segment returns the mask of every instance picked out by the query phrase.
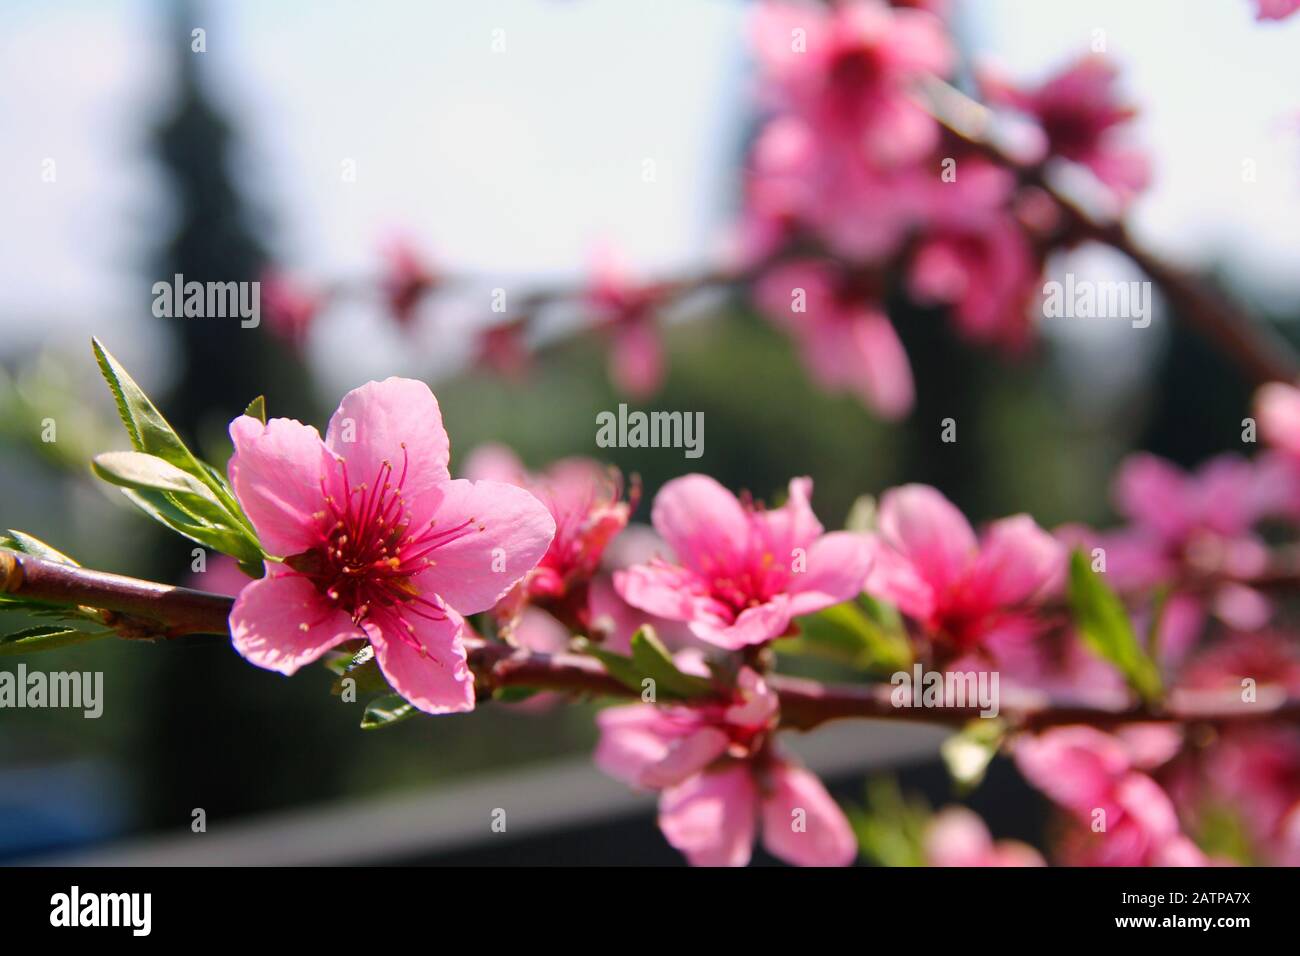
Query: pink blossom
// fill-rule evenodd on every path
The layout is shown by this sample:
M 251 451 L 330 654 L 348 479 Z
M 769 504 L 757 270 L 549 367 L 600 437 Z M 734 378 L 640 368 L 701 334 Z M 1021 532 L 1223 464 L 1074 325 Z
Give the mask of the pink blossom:
M 610 249 L 602 248 L 597 255 L 590 284 L 585 297 L 594 318 L 611 335 L 610 378 L 617 388 L 633 397 L 647 397 L 659 389 L 664 376 L 664 358 L 656 324 L 658 310 L 666 303 L 668 290 L 658 285 L 638 283 L 631 279 L 621 259 Z
M 1300 697 L 1300 651 L 1287 636 L 1269 632 L 1232 634 L 1198 654 L 1186 663 L 1179 675 L 1178 690 L 1199 693 L 1227 693 L 1239 700 L 1243 690 L 1243 681 L 1249 678 L 1258 694 L 1271 686 L 1284 695 Z
M 1269 513 L 1295 519 L 1300 518 L 1300 388 L 1284 383 L 1269 383 L 1258 389 L 1255 398 L 1255 415 L 1258 423 L 1259 437 L 1272 449 L 1257 460 L 1261 482 L 1269 492 L 1267 503 Z
M 1258 21 L 1272 20 L 1279 21 L 1285 19 L 1295 12 L 1300 8 L 1300 0 L 1255 0 L 1256 10 L 1256 17 Z
M 477 360 L 485 367 L 508 379 L 521 379 L 530 366 L 531 354 L 525 338 L 527 323 L 523 320 L 495 324 L 479 333 Z
M 1163 726 L 1139 725 L 1122 735 L 1109 735 L 1091 727 L 1067 726 L 1016 739 L 1013 752 L 1018 768 L 1028 781 L 1068 811 L 1078 823 L 1062 844 L 1063 856 L 1073 865 L 1130 866 L 1163 866 L 1206 865 L 1208 859 L 1182 832 L 1175 808 L 1167 793 L 1143 771 L 1168 761 L 1178 747 L 1178 732 Z
M 659 824 L 667 840 L 697 866 L 743 866 L 749 862 L 755 835 L 761 826 L 765 846 L 773 855 L 796 865 L 847 866 L 856 856 L 856 841 L 845 817 L 815 775 L 777 753 L 769 740 L 777 718 L 778 701 L 757 672 L 742 667 L 734 700 L 722 704 L 685 707 L 658 707 L 638 704 L 605 709 L 597 718 L 601 736 L 594 759 L 604 772 L 636 787 L 662 791 L 659 806 Z
M 555 536 L 541 561 L 521 581 L 517 592 L 504 610 L 509 614 L 525 601 L 542 601 L 576 625 L 585 626 L 586 585 L 597 571 L 606 547 L 626 526 L 635 503 L 636 491 L 631 501 L 622 500 L 622 479 L 617 470 L 588 459 L 572 458 L 556 462 L 540 474 L 529 474 L 510 449 L 497 445 L 485 445 L 472 452 L 465 469 L 467 477 L 504 481 L 525 489 L 545 505 L 555 522 Z
M 1097 536 L 1096 543 L 1106 550 L 1107 572 L 1121 588 L 1140 589 L 1176 581 L 1218 582 L 1210 593 L 1210 609 L 1234 627 L 1252 629 L 1262 626 L 1272 613 L 1271 604 L 1262 594 L 1239 582 L 1261 573 L 1268 563 L 1268 548 L 1252 528 L 1275 507 L 1276 491 L 1267 472 L 1246 459 L 1228 454 L 1217 456 L 1189 474 L 1155 455 L 1141 453 L 1127 457 L 1119 468 L 1112 489 L 1118 511 L 1132 522 L 1126 529 Z M 1196 597 L 1197 605 L 1206 608 L 1203 599 Z
M 1116 129 L 1132 119 L 1136 111 L 1121 102 L 1114 86 L 1119 73 L 1114 65 L 1099 55 L 1083 56 L 1033 89 L 1017 87 L 988 70 L 981 78 L 981 84 L 990 102 L 1012 107 L 1036 119 L 1042 130 L 1049 153 L 1085 165 L 1124 202 L 1146 187 L 1150 177 L 1148 160 L 1144 154 L 1117 141 Z
M 1001 688 L 1004 695 L 1013 692 L 1037 695 L 1054 704 L 1087 706 L 1118 711 L 1132 704 L 1132 694 L 1122 674 L 1112 665 L 1087 648 L 1073 628 L 1043 630 L 1026 621 L 1020 626 L 1003 625 L 989 633 L 978 650 L 949 664 L 949 671 L 960 672 L 996 669 L 1001 676 Z
M 797 340 L 806 365 L 826 388 L 853 392 L 865 405 L 887 419 L 899 419 L 911 409 L 915 395 L 909 361 L 890 321 L 877 304 L 880 292 L 869 279 L 851 274 L 829 261 L 805 260 L 771 269 L 756 285 L 755 296 L 765 311 Z
M 634 607 L 621 597 L 614 586 L 611 575 L 602 573 L 590 581 L 587 598 L 587 614 L 589 633 L 605 647 L 616 652 L 628 654 L 632 637 L 641 627 L 650 626 L 662 642 L 671 649 L 698 647 L 698 643 L 688 626 L 680 622 L 667 620 Z
M 322 296 L 308 289 L 297 280 L 284 273 L 272 270 L 263 275 L 260 284 L 261 307 L 268 326 L 275 335 L 296 349 L 301 350 L 305 345 L 308 334 L 322 307 L 324 300 Z
M 863 589 L 894 604 L 904 614 L 920 622 L 931 636 L 947 644 L 951 652 L 964 653 L 985 644 L 999 630 L 1032 628 L 1031 605 L 1061 578 L 1066 553 L 1059 543 L 1025 514 L 993 521 L 979 540 L 963 515 L 940 492 L 928 486 L 912 484 L 890 490 L 882 497 L 877 523 L 878 530 L 870 537 L 874 562 Z
M 754 17 L 755 46 L 774 103 L 808 122 L 823 149 L 882 166 L 906 164 L 925 156 L 938 143 L 938 124 L 910 97 L 919 78 L 949 71 L 954 55 L 940 19 L 925 11 L 893 9 L 877 0 L 854 0 L 832 6 L 775 2 L 761 3 Z
M 1167 787 L 1193 828 L 1202 827 L 1212 815 L 1221 822 L 1225 816 L 1238 826 L 1245 845 L 1222 847 L 1223 851 L 1232 854 L 1233 862 L 1293 866 L 1300 862 L 1300 834 L 1297 830 L 1297 810 L 1300 806 L 1300 730 L 1291 725 L 1272 723 L 1224 727 L 1191 759 L 1177 762 L 1168 774 Z
M 826 533 L 810 507 L 811 479 L 800 478 L 790 481 L 788 503 L 772 511 L 742 502 L 711 478 L 694 473 L 668 482 L 657 495 L 652 511 L 652 524 L 676 555 L 678 565 L 659 560 L 614 573 L 615 588 L 629 604 L 662 617 L 687 623 L 697 638 L 731 650 L 770 641 L 786 632 L 792 619 L 856 597 L 869 566 L 866 543 L 861 535 L 844 532 Z
M 186 587 L 235 598 L 252 579 L 241 570 L 238 561 L 224 554 L 210 554 L 204 570 L 191 572 Z
M 424 296 L 439 284 L 439 276 L 417 250 L 414 244 L 406 238 L 398 237 L 391 240 L 383 247 L 384 271 L 382 278 L 383 293 L 391 314 L 402 328 L 409 327 L 414 320 L 417 308 Z
M 929 865 L 937 867 L 1041 867 L 1047 865 L 1040 854 L 1032 847 L 1019 841 L 1005 840 L 994 842 L 981 818 L 971 810 L 960 806 L 951 806 L 939 811 L 931 820 L 925 836 L 926 859 Z
M 1274 382 L 1262 386 L 1256 393 L 1255 406 L 1260 436 L 1265 442 L 1289 458 L 1300 461 L 1300 389 L 1293 385 Z
M 812 230 L 840 255 L 854 261 L 880 258 L 896 251 L 923 212 L 932 173 L 920 164 L 880 168 L 864 162 L 855 154 L 826 149 L 815 128 L 799 116 L 781 115 L 768 122 L 754 143 L 750 158 L 742 241 L 749 262 L 760 260 L 804 227 Z
M 266 561 L 266 576 L 244 587 L 229 618 L 235 647 L 247 660 L 288 675 L 346 641 L 368 638 L 379 666 L 393 687 L 416 707 L 431 713 L 471 710 L 474 705 L 474 686 L 463 642 L 462 616 L 488 609 L 542 558 L 555 533 L 554 522 L 543 505 L 528 493 L 509 484 L 449 479 L 449 444 L 436 399 L 422 382 L 392 378 L 360 387 L 344 396 L 323 441 L 315 429 L 289 419 L 236 418 L 229 428 L 235 451 L 228 466 L 232 486 L 267 552 L 283 559 Z
M 908 277 L 910 293 L 920 302 L 950 304 L 957 328 L 971 340 L 1017 348 L 1024 344 L 1029 328 L 1029 304 L 1038 293 L 1039 263 L 1035 252 L 1010 207 L 1016 183 L 1009 172 L 977 157 L 962 160 L 961 175 L 952 183 L 933 178 L 929 182 L 924 231 L 913 254 Z

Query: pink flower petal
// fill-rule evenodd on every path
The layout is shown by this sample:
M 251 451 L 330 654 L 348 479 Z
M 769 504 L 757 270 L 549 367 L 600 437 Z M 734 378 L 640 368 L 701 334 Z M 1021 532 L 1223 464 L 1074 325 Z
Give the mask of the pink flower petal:
M 993 842 L 984 822 L 976 813 L 962 806 L 950 806 L 937 813 L 932 818 L 925 835 L 925 853 L 928 864 L 937 867 L 953 867 L 986 866 L 993 853 Z
M 1117 739 L 1098 730 L 1083 726 L 1067 726 L 1046 731 L 1036 736 L 1025 736 L 1018 739 L 1014 749 L 1015 763 L 1026 780 L 1061 805 L 1081 814 L 1089 814 L 1095 808 L 1109 805 L 1114 784 L 1130 767 L 1131 761 L 1127 750 Z
M 792 479 L 789 483 L 787 502 L 779 508 L 757 513 L 754 517 L 768 550 L 779 560 L 785 561 L 790 559 L 794 548 L 807 548 L 825 531 L 811 508 L 812 479 L 805 477 Z
M 703 727 L 696 731 L 680 737 L 671 743 L 666 754 L 658 761 L 645 768 L 640 777 L 640 785 L 655 789 L 662 789 L 680 784 L 689 777 L 704 770 L 727 750 L 730 742 L 728 735 L 715 727 Z
M 543 557 L 555 534 L 555 522 L 546 507 L 528 492 L 516 486 L 499 482 L 455 479 L 438 486 L 435 493 L 437 503 L 430 516 L 434 529 L 444 528 L 450 537 L 430 553 L 433 565 L 418 576 L 421 589 L 435 592 L 460 613 L 466 615 L 489 609 Z M 458 536 L 452 531 L 464 525 L 464 532 Z
M 325 476 L 327 489 L 332 487 L 335 464 L 314 428 L 289 419 L 273 419 L 265 424 L 249 416 L 239 416 L 228 428 L 235 451 L 229 462 L 228 471 L 235 494 L 258 533 L 260 541 L 269 554 L 289 557 L 317 546 L 322 542 L 321 520 L 316 516 L 324 507 L 321 479 Z
M 742 702 L 731 706 L 725 711 L 725 720 L 730 724 L 747 728 L 765 728 L 776 715 L 779 709 L 779 698 L 768 686 L 760 674 L 747 666 L 743 666 L 737 677 L 737 689 L 741 692 Z
M 866 536 L 870 558 L 869 570 L 861 590 L 890 603 L 903 613 L 919 620 L 926 620 L 935 612 L 937 597 L 934 588 L 920 574 L 909 558 L 896 550 L 875 534 Z
M 845 815 L 815 775 L 800 766 L 784 763 L 773 768 L 769 781 L 771 789 L 762 800 L 763 842 L 768 851 L 787 862 L 801 866 L 847 866 L 852 864 L 858 853 L 857 841 Z
M 448 479 L 449 443 L 436 398 L 422 381 L 391 377 L 379 382 L 370 382 L 346 394 L 329 423 L 326 440 L 329 450 L 347 461 L 348 477 L 353 488 L 383 478 L 390 467 L 394 486 L 405 469 L 406 477 L 402 486 L 403 496 L 410 508 L 407 515 L 416 526 L 428 518 L 423 506 L 433 488 Z
M 701 474 L 692 474 L 668 481 L 656 496 L 652 510 L 652 523 L 684 566 L 702 572 L 710 562 L 719 562 L 729 566 L 741 557 L 748 541 L 749 521 L 737 498 L 715 480 Z
M 309 581 L 268 564 L 267 576 L 246 585 L 237 597 L 229 619 L 234 647 L 245 659 L 258 666 L 290 675 L 306 664 L 312 663 L 333 647 L 363 635 L 347 614 L 334 607 Z
M 594 754 L 595 765 L 605 773 L 634 787 L 643 786 L 642 777 L 648 768 L 664 759 L 673 738 L 672 729 L 663 714 L 653 705 L 634 704 L 607 708 L 599 712 L 595 720 L 601 735 Z
M 394 689 L 416 708 L 431 714 L 440 714 L 472 711 L 475 705 L 474 679 L 469 669 L 462 639 L 463 621 L 454 611 L 448 611 L 445 620 L 432 620 L 407 610 L 400 620 L 392 613 L 372 615 L 364 625 L 373 646 L 379 667 Z
M 678 786 L 665 791 L 661 797 L 659 807 L 659 825 L 669 843 L 685 855 L 693 866 L 745 866 L 750 860 L 756 825 L 757 792 L 747 765 L 738 764 L 728 769 L 698 774 Z
M 744 647 L 764 643 L 782 635 L 788 629 L 791 618 L 790 599 L 786 594 L 777 594 L 766 603 L 745 609 L 731 624 L 697 617 L 690 624 L 691 632 L 701 639 L 729 650 L 738 650 Z
M 1263 386 L 1256 392 L 1255 409 L 1260 436 L 1265 442 L 1292 458 L 1300 459 L 1300 389 L 1292 385 L 1280 383 L 1271 383 Z
M 881 537 L 911 562 L 917 574 L 937 592 L 943 593 L 962 577 L 976 554 L 976 539 L 970 525 L 958 509 L 933 487 L 916 484 L 909 484 L 890 490 L 882 497 L 878 521 Z
M 788 590 L 792 596 L 789 609 L 792 616 L 808 614 L 856 597 L 863 589 L 863 583 L 871 567 L 872 545 L 864 535 L 848 532 L 833 532 L 818 539 L 807 552 L 807 570 L 792 575 Z
M 610 357 L 610 376 L 616 388 L 622 393 L 634 398 L 646 398 L 658 391 L 664 379 L 664 366 L 663 351 L 658 332 L 651 320 L 642 320 L 622 324 L 615 330 Z
M 500 481 L 523 486 L 527 476 L 526 470 L 514 451 L 504 445 L 489 443 L 477 447 L 467 456 L 461 469 L 463 477 L 473 481 L 484 480 Z
M 1066 551 L 1054 537 L 1042 529 L 1028 515 L 1018 515 L 999 520 L 990 525 L 984 536 L 980 553 L 971 572 L 970 587 L 983 593 L 991 603 L 1005 606 L 1021 604 L 1044 590 L 1062 574 L 1066 559 Z
M 883 313 L 873 310 L 859 317 L 851 326 L 853 349 L 851 354 L 859 369 L 853 377 L 856 390 L 868 407 L 887 420 L 897 421 L 911 411 L 915 396 L 913 378 L 908 356 L 891 322 Z
M 703 590 L 695 575 L 685 568 L 655 563 L 634 566 L 625 570 L 613 572 L 613 583 L 618 595 L 628 604 L 647 613 L 675 621 L 692 621 L 702 598 Z
M 1150 528 L 1167 537 L 1179 536 L 1196 518 L 1189 506 L 1190 493 L 1186 474 L 1168 461 L 1147 453 L 1138 453 L 1127 457 L 1120 466 L 1113 483 L 1113 496 L 1118 510 L 1132 521 Z

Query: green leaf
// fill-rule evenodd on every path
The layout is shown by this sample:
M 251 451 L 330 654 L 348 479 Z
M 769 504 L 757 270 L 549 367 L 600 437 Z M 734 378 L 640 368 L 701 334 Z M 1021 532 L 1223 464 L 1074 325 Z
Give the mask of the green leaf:
M 845 530 L 856 532 L 869 532 L 875 529 L 877 510 L 877 504 L 875 498 L 870 495 L 863 495 L 856 498 L 851 507 L 845 523 Z
M 76 561 L 44 542 L 21 531 L 13 529 L 7 529 L 4 535 L 0 535 L 0 547 L 46 560 L 72 566 L 79 566 Z
M 136 450 L 157 456 L 192 474 L 198 470 L 195 457 L 139 386 L 96 338 L 91 340 L 101 372 L 114 396 L 120 417 Z
M 138 385 L 97 339 L 92 339 L 93 348 L 102 374 L 114 396 L 120 417 L 136 450 L 160 458 L 201 481 L 213 491 L 234 524 L 245 527 L 251 537 L 253 530 L 226 483 L 211 467 L 199 461 Z
M 259 567 L 263 557 L 260 545 L 244 531 L 217 527 L 205 523 L 182 507 L 177 497 L 152 489 L 138 489 L 122 488 L 123 495 L 147 515 L 164 524 L 191 540 L 233 557 L 249 567 Z
M 158 457 L 140 452 L 107 452 L 95 456 L 92 462 L 92 469 L 101 479 L 123 487 L 144 490 L 157 490 L 197 498 L 202 506 L 210 506 L 214 519 L 226 517 L 224 510 L 215 495 L 205 483 Z
M 1006 730 L 1002 721 L 995 718 L 971 720 L 962 730 L 949 737 L 941 746 L 941 756 L 959 792 L 965 794 L 976 788 L 983 781 L 988 767 L 998 750 Z
M 257 419 L 265 424 L 267 420 L 266 415 L 265 395 L 259 395 L 249 403 L 244 412 L 244 414 Z
M 1070 556 L 1069 599 L 1076 626 L 1086 645 L 1096 654 L 1116 667 L 1140 696 L 1148 702 L 1158 699 L 1162 691 L 1158 668 L 1139 642 L 1127 612 L 1117 595 L 1092 571 L 1087 557 L 1076 549 Z
M 374 730 L 388 727 L 415 715 L 419 710 L 396 694 L 389 694 L 370 701 L 367 705 L 359 726 L 364 730 Z
M 798 636 L 777 641 L 774 646 L 779 653 L 815 655 L 864 670 L 872 670 L 888 673 L 909 668 L 913 661 L 912 649 L 901 623 L 895 614 L 892 619 L 884 606 L 872 601 L 871 609 L 855 602 L 846 602 L 797 619 L 801 630 Z
M 629 688 L 639 693 L 642 689 L 641 685 L 642 675 L 631 658 L 592 644 L 575 643 L 575 649 L 587 653 L 601 661 L 606 671 L 613 677 Z
M 642 677 L 655 680 L 656 695 L 687 699 L 712 694 L 712 688 L 708 680 L 687 674 L 678 669 L 671 655 L 657 637 L 652 627 L 644 625 L 631 637 L 632 663 Z
M 96 633 L 88 632 L 60 625 L 37 625 L 0 637 L 0 656 L 4 656 L 51 650 L 97 640 L 108 636 L 108 632 Z
M 847 808 L 846 812 L 864 856 L 880 865 L 890 867 L 917 867 L 926 865 L 925 836 L 930 820 L 930 810 L 923 800 L 903 796 L 896 780 L 884 776 L 867 781 L 865 808 Z

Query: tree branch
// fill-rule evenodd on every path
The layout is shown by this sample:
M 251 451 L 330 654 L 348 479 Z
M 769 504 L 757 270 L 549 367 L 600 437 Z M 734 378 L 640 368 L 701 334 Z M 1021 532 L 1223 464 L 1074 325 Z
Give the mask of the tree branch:
M 0 592 L 51 604 L 89 607 L 129 616 L 128 637 L 175 638 L 193 634 L 226 634 L 233 598 L 48 561 L 33 556 L 0 550 Z M 1081 706 L 1054 704 L 1034 694 L 1003 692 L 999 716 L 1022 730 L 1076 723 L 1106 726 L 1140 721 L 1221 723 L 1266 720 L 1300 721 L 1300 700 L 1270 697 L 1262 692 L 1257 703 L 1245 704 L 1235 698 L 1207 703 L 1182 702 L 1180 707 L 1156 708 L 1136 706 L 1117 711 Z M 623 698 L 639 698 L 639 692 L 612 677 L 595 658 L 571 653 L 545 654 L 474 638 L 466 643 L 479 699 L 488 699 L 496 690 L 514 687 Z M 782 725 L 805 731 L 833 719 L 856 718 L 915 721 L 956 727 L 981 716 L 980 706 L 910 708 L 894 706 L 892 684 L 828 685 L 775 673 L 766 678 L 780 700 Z
M 1131 260 L 1159 287 L 1174 310 L 1193 328 L 1225 352 L 1256 386 L 1272 381 L 1293 381 L 1300 377 L 1300 359 L 1291 345 L 1270 326 L 1256 321 L 1190 271 L 1178 268 L 1145 249 L 1134 239 L 1122 221 L 1093 214 L 1052 184 L 1044 163 L 1024 163 L 999 137 L 994 111 L 936 77 L 926 85 L 924 106 L 954 137 L 995 162 L 1016 172 L 1022 182 L 1039 187 L 1054 199 L 1075 234 L 1111 246 Z

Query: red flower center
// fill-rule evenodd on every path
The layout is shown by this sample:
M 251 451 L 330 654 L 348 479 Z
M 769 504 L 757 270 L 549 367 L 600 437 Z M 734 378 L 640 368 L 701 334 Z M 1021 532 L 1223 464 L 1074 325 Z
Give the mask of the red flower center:
M 439 599 L 422 596 L 411 578 L 436 564 L 433 555 L 436 550 L 484 527 L 471 516 L 455 525 L 439 528 L 435 518 L 413 528 L 409 505 L 402 493 L 409 471 L 409 456 L 403 443 L 403 467 L 396 477 L 390 460 L 384 460 L 369 480 L 353 486 L 345 459 L 339 457 L 342 480 L 342 499 L 329 492 L 324 475 L 319 480 L 326 509 L 313 515 L 321 521 L 319 547 L 286 560 L 288 565 L 311 582 L 335 605 L 347 612 L 358 625 L 378 612 L 393 612 L 402 626 L 397 630 L 402 639 L 415 644 L 405 612 L 431 620 L 446 620 L 446 609 Z

